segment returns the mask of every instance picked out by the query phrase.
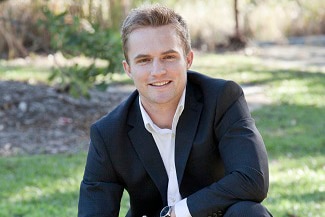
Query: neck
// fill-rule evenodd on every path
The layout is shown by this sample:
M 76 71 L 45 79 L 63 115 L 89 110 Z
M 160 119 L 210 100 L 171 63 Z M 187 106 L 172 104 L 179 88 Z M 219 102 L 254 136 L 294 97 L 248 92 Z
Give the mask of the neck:
M 171 129 L 173 120 L 177 107 L 178 104 L 177 104 L 173 106 L 155 106 L 149 105 L 151 106 L 145 106 L 143 103 L 143 106 L 146 111 L 151 119 L 159 128 L 166 129 Z

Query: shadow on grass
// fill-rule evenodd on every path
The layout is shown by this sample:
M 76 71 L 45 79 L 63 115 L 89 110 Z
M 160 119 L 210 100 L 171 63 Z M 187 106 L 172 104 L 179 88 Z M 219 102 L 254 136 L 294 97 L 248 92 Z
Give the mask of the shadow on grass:
M 287 69 L 267 70 L 269 69 L 261 70 L 257 70 L 251 69 L 253 74 L 269 74 L 272 76 L 266 76 L 256 80 L 245 83 L 246 85 L 251 84 L 264 85 L 272 83 L 281 81 L 294 80 L 308 80 L 310 85 L 325 85 L 325 73 L 319 72 L 301 71 L 299 70 Z M 247 71 L 247 68 L 246 70 L 244 69 L 243 71 Z
M 233 80 L 243 85 L 271 85 L 285 81 L 296 80 L 303 80 L 308 86 L 317 85 L 325 85 L 325 72 L 319 71 L 311 71 L 310 69 L 306 69 L 302 70 L 298 68 L 296 69 L 284 69 L 276 66 L 271 68 L 263 65 L 264 64 L 246 61 L 240 62 L 240 60 L 230 60 L 223 62 L 219 62 L 218 58 L 213 58 L 210 63 L 206 63 L 198 64 L 193 67 L 194 69 L 198 69 L 199 72 L 209 75 L 213 77 Z

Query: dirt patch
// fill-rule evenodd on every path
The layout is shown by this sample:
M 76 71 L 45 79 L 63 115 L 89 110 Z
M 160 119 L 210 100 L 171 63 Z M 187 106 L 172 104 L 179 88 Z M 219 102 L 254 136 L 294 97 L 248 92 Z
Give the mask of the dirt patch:
M 117 105 L 129 95 L 135 88 L 131 85 L 116 85 L 111 86 L 104 92 L 94 90 L 90 91 L 91 96 L 90 99 L 82 98 L 75 98 L 65 93 L 59 93 L 52 87 L 44 85 L 33 85 L 26 83 L 11 81 L 0 81 L 0 156 L 10 156 L 20 154 L 42 154 L 73 153 L 87 149 L 89 144 L 89 126 L 95 121 L 112 110 Z M 271 103 L 265 96 L 263 87 L 243 87 L 251 111 L 257 109 L 266 104 Z
M 54 88 L 44 85 L 32 85 L 25 83 L 10 81 L 0 81 L 0 156 L 7 156 L 19 154 L 52 154 L 65 152 L 76 152 L 87 148 L 89 141 L 89 128 L 90 124 L 105 114 L 110 111 L 128 95 L 130 91 L 116 91 L 112 88 L 105 92 L 92 90 L 90 99 L 81 98 L 77 99 L 70 96 L 64 93 L 58 93 Z

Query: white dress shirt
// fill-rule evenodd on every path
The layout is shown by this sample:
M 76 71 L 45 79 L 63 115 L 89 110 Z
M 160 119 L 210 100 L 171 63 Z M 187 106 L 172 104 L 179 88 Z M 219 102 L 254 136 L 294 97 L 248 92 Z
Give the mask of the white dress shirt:
M 187 204 L 186 199 L 182 199 L 179 191 L 179 187 L 177 178 L 177 174 L 175 164 L 175 145 L 176 129 L 179 118 L 183 111 L 185 103 L 185 93 L 186 91 L 185 88 L 178 104 L 176 111 L 174 115 L 172 125 L 172 129 L 161 129 L 153 122 L 148 114 L 145 110 L 141 102 L 141 98 L 139 97 L 140 108 L 145 127 L 152 135 L 159 151 L 165 167 L 168 177 L 168 185 L 167 196 L 168 206 L 175 206 L 175 213 L 177 217 L 191 217 Z

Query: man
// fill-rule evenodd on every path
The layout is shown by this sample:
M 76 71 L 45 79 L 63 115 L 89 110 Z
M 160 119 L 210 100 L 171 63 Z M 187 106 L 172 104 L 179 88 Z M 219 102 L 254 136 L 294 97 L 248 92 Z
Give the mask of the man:
M 187 27 L 182 17 L 166 7 L 156 5 L 132 10 L 124 22 L 122 28 L 122 36 L 125 59 L 123 66 L 126 73 L 132 79 L 137 90 L 132 93 L 127 100 L 122 103 L 114 110 L 91 126 L 91 141 L 85 171 L 80 190 L 79 209 L 78 216 L 118 216 L 123 189 L 126 189 L 130 197 L 130 209 L 127 216 L 175 216 L 180 217 L 195 216 L 270 216 L 267 210 L 260 204 L 267 195 L 268 187 L 268 167 L 267 156 L 263 141 L 251 117 L 241 88 L 234 82 L 211 78 L 189 70 L 193 60 L 193 52 L 190 45 L 190 38 Z

